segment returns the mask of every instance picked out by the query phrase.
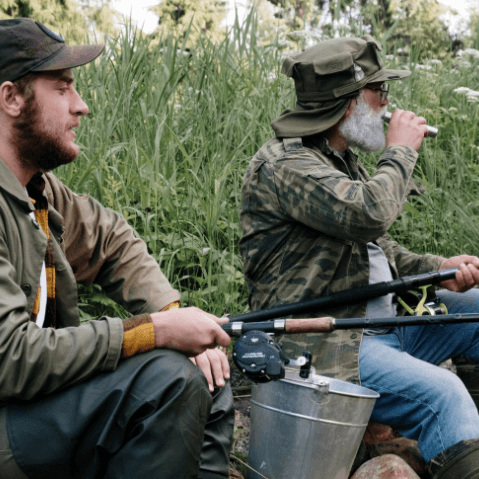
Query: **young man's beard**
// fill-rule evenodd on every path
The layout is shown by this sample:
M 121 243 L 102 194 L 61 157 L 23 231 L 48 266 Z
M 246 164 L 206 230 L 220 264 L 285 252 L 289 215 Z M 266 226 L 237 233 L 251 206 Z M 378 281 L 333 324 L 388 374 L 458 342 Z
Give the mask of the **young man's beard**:
M 363 92 L 361 92 L 353 109 L 350 114 L 339 126 L 339 131 L 342 136 L 347 142 L 349 146 L 358 148 L 362 151 L 369 153 L 384 150 L 386 146 L 386 141 L 383 127 L 384 123 L 382 117 L 387 108 L 385 107 L 379 111 L 375 111 L 369 104 L 366 99 Z
M 33 96 L 27 100 L 19 118 L 14 123 L 15 135 L 13 139 L 19 159 L 26 168 L 44 172 L 48 172 L 61 165 L 69 163 L 76 159 L 77 154 L 75 150 L 63 144 L 58 131 L 48 127 L 42 119 L 41 113 L 38 104 Z

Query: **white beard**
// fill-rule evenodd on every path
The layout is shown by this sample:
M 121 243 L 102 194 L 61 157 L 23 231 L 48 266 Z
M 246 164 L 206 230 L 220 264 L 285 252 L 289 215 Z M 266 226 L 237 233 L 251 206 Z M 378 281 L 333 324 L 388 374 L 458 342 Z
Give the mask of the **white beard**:
M 386 146 L 386 140 L 383 127 L 384 123 L 382 118 L 387 108 L 385 107 L 378 112 L 371 108 L 364 95 L 364 92 L 361 92 L 354 107 L 349 116 L 340 123 L 339 128 L 339 132 L 346 141 L 350 147 L 357 147 L 362 151 L 368 153 L 380 151 L 384 150 Z

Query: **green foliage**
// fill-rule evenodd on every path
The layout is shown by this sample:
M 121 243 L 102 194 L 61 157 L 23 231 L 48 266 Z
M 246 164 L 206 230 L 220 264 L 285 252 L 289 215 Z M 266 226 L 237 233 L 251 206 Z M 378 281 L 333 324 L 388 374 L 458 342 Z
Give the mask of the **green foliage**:
M 86 23 L 83 14 L 76 3 L 71 0 L 0 0 L 0 19 L 23 17 L 31 18 L 44 24 L 53 30 L 59 32 L 68 40 L 72 42 L 77 43 L 85 39 L 86 31 Z
M 434 56 L 441 59 L 451 55 L 452 40 L 441 16 L 447 10 L 436 0 L 375 0 L 371 1 L 361 0 L 250 0 L 250 4 L 255 6 L 262 17 L 269 17 L 269 32 L 262 32 L 263 37 L 274 38 L 279 26 L 294 43 L 289 46 L 299 50 L 320 40 L 345 35 L 370 33 L 379 39 L 389 38 L 389 48 L 394 47 L 410 48 L 414 46 L 423 58 Z M 304 41 L 298 43 L 297 37 L 299 33 Z M 274 8 L 264 9 L 265 2 Z M 270 20 L 277 18 L 279 22 Z
M 119 14 L 109 7 L 109 0 L 80 0 L 80 4 L 74 0 L 0 0 L 0 19 L 24 17 L 31 18 L 44 24 L 53 30 L 58 32 L 70 43 L 82 43 L 90 36 L 118 33 L 114 22 Z
M 407 45 L 414 46 L 419 53 L 421 59 L 433 57 L 443 59 L 450 54 L 451 48 L 451 41 L 444 23 L 440 18 L 447 9 L 435 0 L 391 0 L 389 7 L 389 11 L 392 18 L 398 21 L 396 36 L 407 43 Z
M 226 16 L 226 6 L 227 2 L 224 0 L 205 0 L 198 2 L 195 0 L 162 0 L 159 4 L 149 9 L 159 16 L 159 26 L 152 36 L 157 40 L 152 43 L 157 44 L 160 39 L 164 38 L 170 34 L 179 39 L 187 39 L 188 46 L 196 44 L 200 36 L 204 34 L 214 42 L 218 42 L 223 40 L 225 36 L 225 29 L 221 25 Z
M 58 175 L 75 191 L 91 194 L 104 204 L 120 212 L 146 242 L 150 251 L 174 286 L 182 290 L 185 303 L 200 306 L 218 314 L 246 311 L 246 292 L 238 249 L 241 234 L 239 225 L 240 187 L 247 163 L 258 147 L 270 136 L 269 121 L 281 112 L 286 81 L 278 78 L 280 63 L 273 48 L 251 49 L 254 21 L 250 21 L 235 31 L 233 38 L 216 45 L 203 36 L 199 40 L 198 47 L 187 52 L 179 41 L 170 37 L 165 43 L 152 48 L 147 39 L 129 31 L 112 41 L 102 61 L 75 70 L 77 88 L 90 108 L 91 116 L 84 118 L 78 132 L 78 140 L 83 146 L 81 155 L 74 163 L 57 171 Z M 271 93 L 279 101 L 270 101 Z
M 106 296 L 98 285 L 93 284 L 88 286 L 79 285 L 79 290 L 78 301 L 80 312 L 80 321 L 83 322 L 93 319 L 97 319 L 104 315 L 112 317 L 118 317 L 124 319 L 128 318 L 130 315 L 125 309 Z
M 91 116 L 83 118 L 77 135 L 83 151 L 75 162 L 58 170 L 57 175 L 76 192 L 90 194 L 123 215 L 142 239 L 173 285 L 182 291 L 184 304 L 195 305 L 215 314 L 240 313 L 247 310 L 247 289 L 243 279 L 238 243 L 241 237 L 239 223 L 241 183 L 248 163 L 259 147 L 273 135 L 270 124 L 283 110 L 294 106 L 295 96 L 292 82 L 279 73 L 282 60 L 277 42 L 265 46 L 256 41 L 258 21 L 252 14 L 244 25 L 235 24 L 227 38 L 216 45 L 203 35 L 194 49 L 185 50 L 185 40 L 170 38 L 152 49 L 147 39 L 128 30 L 112 41 L 101 60 L 75 70 L 77 88 L 90 107 Z M 474 254 L 479 231 L 479 105 L 471 94 L 455 92 L 460 86 L 474 90 L 479 83 L 479 60 L 472 54 L 460 60 L 418 62 L 419 53 L 409 58 L 385 56 L 385 64 L 391 68 L 409 68 L 413 73 L 407 80 L 392 82 L 390 111 L 396 108 L 409 109 L 426 117 L 429 123 L 439 127 L 438 139 L 425 139 L 413 177 L 427 188 L 424 195 L 410 199 L 390 232 L 411 251 L 449 256 L 464 253 Z M 96 289 L 80 290 L 84 316 L 116 313 Z M 360 155 L 372 173 L 379 155 Z M 94 301 L 86 301 L 86 295 L 94 293 Z

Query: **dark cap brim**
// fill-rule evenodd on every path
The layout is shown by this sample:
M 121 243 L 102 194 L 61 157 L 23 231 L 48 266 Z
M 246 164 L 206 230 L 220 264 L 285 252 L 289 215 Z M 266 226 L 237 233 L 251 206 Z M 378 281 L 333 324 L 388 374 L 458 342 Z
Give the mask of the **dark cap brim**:
M 388 81 L 397 80 L 410 76 L 411 72 L 407 70 L 393 70 L 381 69 L 370 77 L 367 79 L 368 83 L 377 82 L 383 82 Z
M 47 71 L 58 70 L 77 67 L 89 63 L 99 56 L 104 49 L 105 45 L 103 44 L 95 44 L 91 45 L 76 45 L 70 46 L 66 45 L 60 49 L 57 53 L 49 58 L 44 62 L 30 71 Z

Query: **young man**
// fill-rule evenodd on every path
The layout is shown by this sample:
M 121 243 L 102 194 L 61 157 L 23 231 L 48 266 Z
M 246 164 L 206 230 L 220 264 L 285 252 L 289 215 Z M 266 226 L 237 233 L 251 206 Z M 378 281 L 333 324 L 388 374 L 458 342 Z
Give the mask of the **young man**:
M 463 255 L 448 259 L 438 256 L 413 254 L 390 238 L 386 232 L 400 213 L 409 195 L 420 193 L 421 189 L 412 178 L 418 150 L 427 131 L 425 119 L 407 111 L 395 110 L 385 139 L 382 118 L 388 104 L 388 81 L 406 77 L 411 72 L 384 70 L 379 54 L 380 46 L 370 35 L 359 38 L 344 38 L 323 42 L 284 62 L 283 73 L 294 79 L 298 101 L 295 110 L 287 110 L 272 123 L 276 137 L 265 144 L 250 162 L 243 184 L 241 221 L 243 236 L 240 246 L 250 293 L 250 305 L 253 310 L 309 299 L 338 291 L 437 269 L 460 267 L 455 279 L 441 284 L 450 291 L 465 291 L 479 283 L 479 257 Z M 463 354 L 475 360 L 479 360 L 479 326 L 465 325 L 365 330 L 336 331 L 328 335 L 296 335 L 282 339 L 286 357 L 296 357 L 306 349 L 311 351 L 318 373 L 361 384 L 381 394 L 371 417 L 374 421 L 394 426 L 406 437 L 417 439 L 422 453 L 433 469 L 458 460 L 465 470 L 479 466 L 479 442 L 468 443 L 479 436 L 479 417 L 472 399 L 458 377 L 436 365 L 446 359 Z M 389 296 L 362 303 L 317 312 L 314 316 L 357 317 L 396 316 L 396 305 Z M 479 292 L 474 289 L 462 295 L 445 290 L 438 293 L 451 312 L 479 311 Z M 370 177 L 350 147 L 357 147 L 366 152 L 386 150 L 379 160 L 375 174 Z
M 34 20 L 24 19 L 0 20 L 0 478 L 172 478 L 228 478 L 229 451 L 234 421 L 227 359 L 217 346 L 228 346 L 230 339 L 219 326 L 221 319 L 195 308 L 178 309 L 179 293 L 172 288 L 142 242 L 116 213 L 107 209 L 91 198 L 74 194 L 48 171 L 75 160 L 78 154 L 74 129 L 89 110 L 74 88 L 71 68 L 93 61 L 103 50 L 103 45 L 67 46 L 62 38 Z M 135 316 L 125 321 L 107 317 L 80 325 L 77 303 L 77 282 L 96 283 Z

